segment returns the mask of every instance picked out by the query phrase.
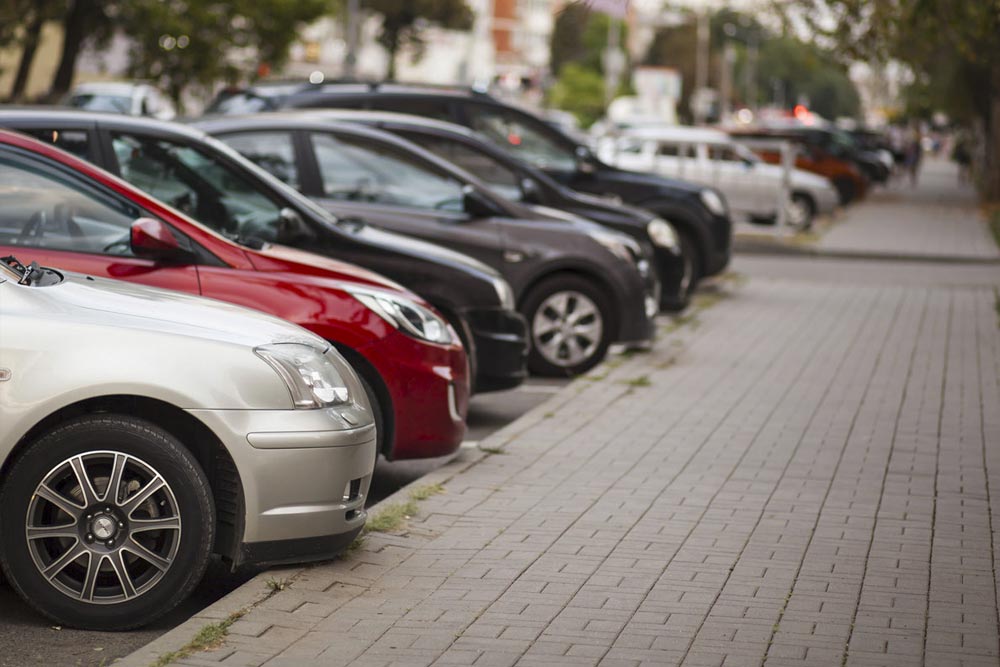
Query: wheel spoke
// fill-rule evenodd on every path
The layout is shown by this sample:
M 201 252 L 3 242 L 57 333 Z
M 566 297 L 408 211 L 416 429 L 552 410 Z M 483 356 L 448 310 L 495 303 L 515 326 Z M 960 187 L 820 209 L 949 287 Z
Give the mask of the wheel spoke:
M 131 515 L 139 506 L 160 489 L 165 486 L 165 482 L 158 474 L 140 490 L 135 494 L 127 499 L 121 506 L 126 516 L 131 518 Z
M 108 485 L 103 498 L 103 502 L 111 502 L 117 504 L 118 498 L 118 493 L 127 460 L 126 456 L 119 453 L 115 453 L 113 466 L 111 474 L 109 478 Z
M 85 507 L 93 505 L 99 502 L 99 498 L 87 473 L 85 465 L 81 456 L 76 456 L 70 460 L 70 463 L 80 488 L 81 493 L 83 497 Z
M 136 591 L 130 576 L 123 557 L 123 550 L 120 549 L 106 556 L 113 569 L 120 583 L 125 598 L 135 597 Z
M 569 306 L 568 304 L 569 296 L 565 293 L 558 293 L 547 299 L 543 306 L 543 311 L 552 311 L 555 315 L 554 319 L 562 319 L 567 315 Z
M 55 526 L 36 527 L 30 526 L 26 526 L 26 536 L 28 540 L 33 540 L 49 538 L 58 538 L 62 537 L 69 538 L 78 538 L 78 534 L 75 523 Z
M 79 519 L 85 507 L 76 504 L 69 499 L 42 483 L 36 488 L 35 495 L 51 503 L 70 516 L 75 520 Z
M 580 346 L 575 336 L 571 336 L 566 339 L 567 357 L 566 359 L 567 365 L 574 365 L 585 358 L 585 354 L 583 350 Z
M 133 538 L 122 547 L 122 548 L 150 563 L 161 571 L 166 571 L 169 567 L 172 561 L 156 554 L 137 542 Z
M 181 526 L 180 517 L 168 517 L 149 520 L 131 520 L 130 525 L 130 533 L 133 534 L 140 532 L 144 532 L 160 530 L 179 530 Z
M 534 332 L 536 336 L 543 336 L 553 331 L 557 330 L 561 327 L 558 322 L 552 319 L 546 317 L 543 321 L 536 321 L 534 328 Z
M 89 558 L 88 565 L 81 594 L 81 599 L 88 601 L 92 601 L 94 597 L 94 593 L 96 586 L 96 582 L 102 565 L 106 557 L 89 551 Z
M 567 319 L 570 324 L 575 324 L 588 317 L 596 315 L 597 311 L 596 306 L 588 300 L 584 300 L 576 299 L 576 306 Z
M 77 559 L 82 555 L 89 552 L 78 539 L 72 547 L 67 550 L 62 556 L 52 563 L 42 571 L 43 576 L 48 580 L 52 579 L 56 576 L 68 565 Z
M 590 344 L 598 342 L 600 338 L 602 328 L 597 320 L 587 323 L 579 324 L 573 327 L 572 331 L 575 337 L 584 339 Z

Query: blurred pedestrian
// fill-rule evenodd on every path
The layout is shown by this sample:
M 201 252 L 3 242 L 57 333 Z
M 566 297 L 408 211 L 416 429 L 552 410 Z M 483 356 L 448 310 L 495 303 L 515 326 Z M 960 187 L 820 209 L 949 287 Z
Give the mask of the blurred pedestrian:
M 954 144 L 951 155 L 952 159 L 958 166 L 958 180 L 960 184 L 968 183 L 970 175 L 970 169 L 972 158 L 972 154 L 969 136 L 964 130 L 959 130 L 956 134 Z
M 906 170 L 909 174 L 911 185 L 915 187 L 917 185 L 923 149 L 922 144 L 922 137 L 919 129 L 913 128 L 909 134 L 905 148 L 905 158 L 904 163 Z

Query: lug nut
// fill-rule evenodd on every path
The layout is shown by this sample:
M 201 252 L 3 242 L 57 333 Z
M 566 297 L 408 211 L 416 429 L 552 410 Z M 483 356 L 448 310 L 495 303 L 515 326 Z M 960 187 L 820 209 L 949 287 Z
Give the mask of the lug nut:
M 87 542 L 92 542 L 94 538 L 93 539 L 93 535 L 88 533 L 85 538 Z
M 111 547 L 114 545 L 114 541 L 109 539 L 109 540 L 106 541 L 105 545 L 110 548 Z
M 120 521 L 118 523 L 119 528 L 124 528 L 124 522 Z

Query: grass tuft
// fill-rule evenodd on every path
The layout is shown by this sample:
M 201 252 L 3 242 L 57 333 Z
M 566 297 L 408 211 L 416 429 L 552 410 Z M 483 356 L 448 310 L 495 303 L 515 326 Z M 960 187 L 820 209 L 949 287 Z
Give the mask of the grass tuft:
M 633 388 L 638 387 L 646 387 L 651 386 L 652 383 L 647 375 L 644 375 L 626 380 L 621 381 L 621 383 Z
M 223 641 L 227 635 L 229 629 L 234 623 L 245 615 L 246 609 L 235 612 L 225 619 L 202 627 L 191 641 L 178 650 L 160 655 L 158 659 L 149 665 L 152 667 L 164 667 L 169 664 L 185 658 L 197 652 L 217 648 Z
M 411 490 L 409 495 L 412 501 L 423 501 L 435 495 L 443 494 L 445 490 L 443 485 L 439 483 L 434 483 L 421 486 Z
M 988 225 L 998 249 L 1000 246 L 1000 209 L 996 209 L 992 213 L 988 218 Z
M 290 579 L 278 579 L 268 578 L 265 583 L 271 592 L 274 593 L 284 590 L 292 583 Z
M 390 532 L 399 529 L 405 522 L 409 518 L 416 514 L 418 507 L 415 501 L 411 500 L 405 503 L 398 503 L 390 504 L 381 509 L 377 514 L 368 517 L 363 533 L 378 532 Z
M 508 453 L 500 447 L 496 446 L 478 446 L 479 450 L 483 452 L 492 455 L 505 455 Z

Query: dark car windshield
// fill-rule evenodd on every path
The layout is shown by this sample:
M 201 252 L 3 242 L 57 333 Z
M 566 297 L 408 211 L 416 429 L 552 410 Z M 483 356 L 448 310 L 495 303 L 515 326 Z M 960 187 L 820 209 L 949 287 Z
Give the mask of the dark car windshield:
M 107 111 L 122 114 L 131 114 L 131 102 L 130 98 L 123 96 L 100 94 L 75 94 L 68 101 L 68 105 L 74 107 L 94 111 Z

